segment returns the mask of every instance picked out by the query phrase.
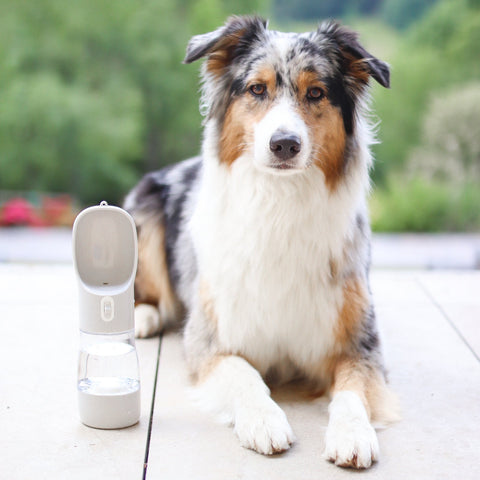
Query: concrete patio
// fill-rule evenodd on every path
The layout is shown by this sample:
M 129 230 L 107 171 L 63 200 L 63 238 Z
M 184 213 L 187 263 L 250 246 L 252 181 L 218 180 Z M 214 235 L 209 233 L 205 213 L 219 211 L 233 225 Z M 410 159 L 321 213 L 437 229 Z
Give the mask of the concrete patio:
M 213 479 L 342 479 L 360 475 L 366 479 L 480 479 L 480 271 L 455 269 L 419 270 L 373 268 L 372 287 L 384 340 L 385 354 L 392 386 L 401 400 L 403 421 L 378 432 L 381 450 L 381 459 L 371 470 L 360 472 L 339 469 L 321 458 L 327 421 L 327 402 L 324 398 L 309 400 L 287 392 L 277 392 L 276 397 L 286 413 L 298 439 L 292 449 L 283 455 L 264 457 L 240 447 L 231 430 L 214 422 L 209 416 L 198 412 L 186 393 L 188 384 L 179 335 L 170 333 L 161 338 L 137 341 L 142 383 L 142 414 L 139 424 L 126 429 L 106 431 L 88 428 L 80 423 L 77 412 L 76 379 L 78 335 L 76 283 L 71 263 L 40 263 L 28 259 L 7 262 L 4 257 L 0 267 L 0 320 L 3 334 L 0 352 L 0 479 L 28 479 Z M 68 247 L 65 240 L 51 246 L 52 250 Z

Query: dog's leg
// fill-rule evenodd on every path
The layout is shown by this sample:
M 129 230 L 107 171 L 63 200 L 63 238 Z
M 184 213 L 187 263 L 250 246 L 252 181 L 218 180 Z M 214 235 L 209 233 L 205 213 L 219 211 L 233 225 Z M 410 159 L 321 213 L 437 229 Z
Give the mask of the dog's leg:
M 285 414 L 277 404 L 271 399 L 269 390 L 259 373 L 243 358 L 232 355 L 217 355 L 204 362 L 198 374 L 198 380 L 195 392 L 201 406 L 206 410 L 218 415 L 221 420 L 232 425 L 235 433 L 239 439 L 242 446 L 267 455 L 278 453 L 287 450 L 294 441 L 294 435 Z
M 369 397 L 371 392 L 381 392 L 384 387 L 383 375 L 374 368 L 359 361 L 348 360 L 339 361 L 335 371 L 332 392 L 332 400 L 329 406 L 329 412 L 330 416 L 325 439 L 325 457 L 340 467 L 367 468 L 378 459 L 379 449 L 376 433 L 370 422 L 371 407 Z
M 181 316 L 181 308 L 170 279 L 166 257 L 164 225 L 154 217 L 137 215 L 136 220 L 138 232 L 138 265 L 135 282 L 135 297 L 138 304 L 135 309 L 135 334 L 137 338 L 150 337 L 157 334 L 168 324 L 176 322 Z
M 219 320 L 216 312 L 214 299 L 207 284 L 200 281 L 194 304 L 189 316 L 184 334 L 186 357 L 195 386 L 193 393 L 201 408 L 218 416 L 220 420 L 233 426 L 242 446 L 267 455 L 287 450 L 294 441 L 294 435 L 283 411 L 271 398 L 269 389 L 256 369 L 245 358 L 227 353 L 220 343 L 218 330 Z

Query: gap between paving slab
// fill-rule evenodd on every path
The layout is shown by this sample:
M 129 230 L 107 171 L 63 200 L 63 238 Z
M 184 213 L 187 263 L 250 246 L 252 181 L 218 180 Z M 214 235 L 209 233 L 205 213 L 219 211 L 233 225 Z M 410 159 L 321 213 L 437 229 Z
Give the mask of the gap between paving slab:
M 147 476 L 150 447 L 152 429 L 155 410 L 155 404 L 158 374 L 162 343 L 163 335 L 160 335 L 158 342 L 158 349 L 156 358 L 156 362 L 152 393 L 151 398 L 151 402 L 149 414 L 149 418 L 144 457 L 142 480 L 146 480 Z
M 475 350 L 470 343 L 470 341 L 464 336 L 462 332 L 452 320 L 445 311 L 437 300 L 433 296 L 427 288 L 423 285 L 421 281 L 419 281 L 419 285 L 424 291 L 441 314 L 448 323 L 452 329 L 470 351 L 476 360 L 480 363 L 480 358 Z

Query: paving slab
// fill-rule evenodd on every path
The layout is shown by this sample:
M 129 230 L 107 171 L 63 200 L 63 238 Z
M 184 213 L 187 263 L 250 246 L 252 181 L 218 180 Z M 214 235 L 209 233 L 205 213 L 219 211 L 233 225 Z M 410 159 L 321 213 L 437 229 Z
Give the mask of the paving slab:
M 391 384 L 400 397 L 404 420 L 385 431 L 384 454 L 382 458 L 395 463 L 394 468 L 386 472 L 383 478 L 480 479 L 480 463 L 469 460 L 480 447 L 480 435 L 478 429 L 480 418 L 480 364 L 428 294 L 421 300 L 422 292 L 418 285 L 419 272 L 402 274 L 377 272 L 372 276 L 372 286 L 377 302 L 377 314 L 383 326 Z M 477 273 L 473 278 L 474 283 L 480 288 L 480 277 Z
M 478 427 L 480 420 L 480 364 L 436 306 L 428 294 L 420 288 L 416 274 L 409 272 L 375 272 L 372 276 L 372 287 L 377 303 L 377 312 L 384 334 L 384 341 L 392 388 L 399 396 L 403 412 L 403 420 L 378 433 L 382 454 L 380 462 L 371 469 L 359 474 L 368 479 L 480 479 L 480 462 L 475 461 L 480 445 Z M 147 478 L 265 479 L 336 479 L 351 478 L 353 471 L 340 469 L 324 461 L 321 457 L 327 420 L 327 400 L 322 398 L 312 401 L 290 395 L 277 397 L 285 411 L 298 438 L 293 448 L 284 454 L 266 458 L 241 447 L 230 429 L 214 422 L 210 416 L 200 413 L 189 399 L 187 378 L 179 335 L 166 335 L 163 341 Z M 474 277 L 475 284 L 480 288 L 480 274 Z
M 453 272 L 447 276 L 437 272 L 422 272 L 418 274 L 418 280 L 422 287 L 437 305 L 448 320 L 453 324 L 470 348 L 475 352 L 476 356 L 480 359 L 480 287 L 477 281 L 478 273 L 470 271 L 464 271 L 462 272 Z
M 2 330 L 2 344 L 0 351 L 0 448 L 1 455 L 0 477 L 11 480 L 52 479 L 122 479 L 141 478 L 147 434 L 155 368 L 155 360 L 158 350 L 158 339 L 137 341 L 137 347 L 141 369 L 142 395 L 142 410 L 140 422 L 131 428 L 110 431 L 88 428 L 79 422 L 76 391 L 78 332 L 76 286 L 72 266 L 52 266 L 0 265 L 0 322 Z

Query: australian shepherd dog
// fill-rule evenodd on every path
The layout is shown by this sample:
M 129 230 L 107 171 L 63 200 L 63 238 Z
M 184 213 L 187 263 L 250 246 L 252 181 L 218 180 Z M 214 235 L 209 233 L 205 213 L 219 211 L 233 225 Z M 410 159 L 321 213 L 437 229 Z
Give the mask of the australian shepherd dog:
M 372 160 L 369 148 L 373 138 L 366 113 L 370 77 L 389 88 L 389 67 L 366 51 L 359 43 L 356 34 L 334 22 L 322 23 L 316 31 L 301 34 L 270 31 L 265 21 L 256 17 L 232 17 L 219 30 L 192 37 L 187 49 L 185 64 L 203 58 L 201 110 L 205 117 L 202 155 L 146 175 L 128 196 L 124 206 L 132 214 L 138 227 L 139 263 L 136 281 L 136 334 L 141 337 L 154 335 L 167 325 L 184 320 L 184 344 L 187 362 L 200 404 L 232 425 L 241 445 L 267 455 L 287 450 L 296 439 L 283 411 L 270 396 L 269 381 L 286 382 L 300 377 L 331 396 L 324 457 L 340 466 L 367 468 L 379 457 L 379 446 L 371 421 L 395 419 L 394 399 L 386 384 L 369 282 L 370 232 L 366 201 Z

